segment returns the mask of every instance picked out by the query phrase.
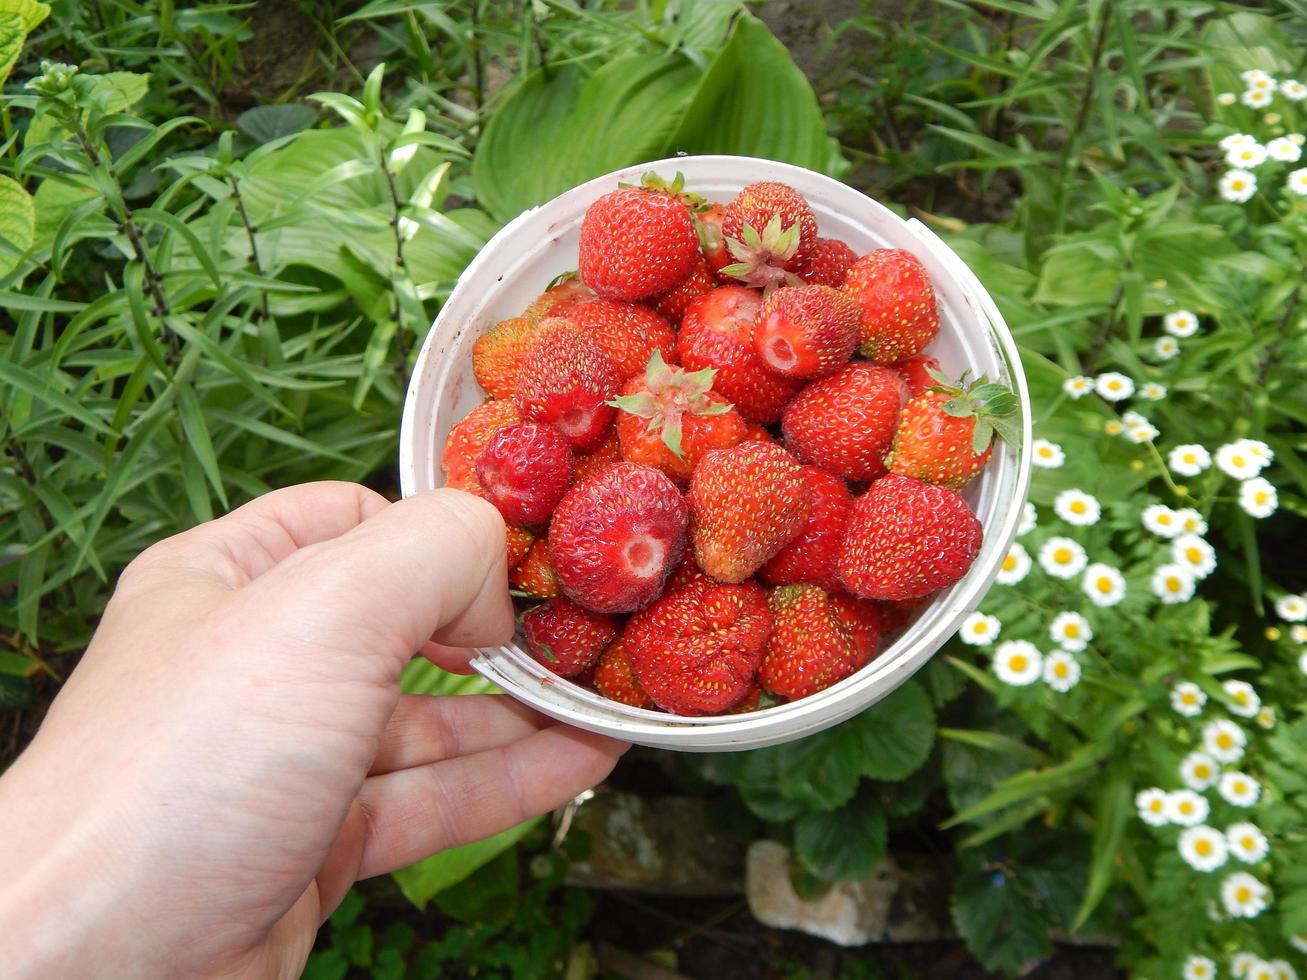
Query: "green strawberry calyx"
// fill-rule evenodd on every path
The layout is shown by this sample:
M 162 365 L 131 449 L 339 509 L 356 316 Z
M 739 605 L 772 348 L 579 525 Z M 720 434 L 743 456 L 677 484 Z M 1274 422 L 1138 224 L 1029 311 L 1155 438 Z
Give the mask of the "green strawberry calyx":
M 728 236 L 725 240 L 731 254 L 737 261 L 721 269 L 721 274 L 734 278 L 753 288 L 761 288 L 768 294 L 779 286 L 804 284 L 797 275 L 782 268 L 783 264 L 794 256 L 800 243 L 800 227 L 798 223 L 782 228 L 780 215 L 774 213 L 760 234 L 752 225 L 744 225 L 740 240 Z
M 692 213 L 707 210 L 711 205 L 699 194 L 685 190 L 685 177 L 679 170 L 670 182 L 654 171 L 649 171 L 642 175 L 639 185 L 619 181 L 619 188 L 639 187 L 651 191 L 668 194 L 680 200 Z
M 683 459 L 682 438 L 682 417 L 686 414 L 694 416 L 710 416 L 724 414 L 732 409 L 733 404 L 709 397 L 716 369 L 708 368 L 693 372 L 666 364 L 659 349 L 655 349 L 646 368 L 645 390 L 635 394 L 619 396 L 606 404 L 638 417 L 648 419 L 648 431 L 661 431 L 663 444 L 679 459 Z
M 937 384 L 928 390 L 949 396 L 940 408 L 948 415 L 957 418 L 975 418 L 972 440 L 973 453 L 979 455 L 988 448 L 995 434 L 1014 448 L 1020 445 L 1021 437 L 1019 404 L 1015 396 L 1007 387 L 997 382 L 991 382 L 983 374 L 968 384 L 968 371 L 955 381 L 933 368 L 927 367 L 926 371 Z

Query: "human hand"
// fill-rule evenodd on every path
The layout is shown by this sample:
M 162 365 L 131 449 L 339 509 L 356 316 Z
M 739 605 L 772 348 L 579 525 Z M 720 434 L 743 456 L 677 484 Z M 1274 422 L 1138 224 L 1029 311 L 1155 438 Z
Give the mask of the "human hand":
M 415 651 L 450 669 L 465 669 L 470 647 L 503 644 L 513 633 L 513 611 L 507 594 L 502 521 L 490 504 L 458 491 L 435 491 L 393 505 L 361 486 L 325 483 L 285 489 L 148 549 L 124 571 L 89 650 L 58 696 L 35 740 L 0 781 L 0 935 L 6 936 L 6 968 L 22 976 L 299 976 L 319 927 L 355 880 L 386 872 L 448 847 L 485 837 L 561 804 L 606 775 L 626 745 L 559 725 L 502 696 L 400 697 L 399 675 Z

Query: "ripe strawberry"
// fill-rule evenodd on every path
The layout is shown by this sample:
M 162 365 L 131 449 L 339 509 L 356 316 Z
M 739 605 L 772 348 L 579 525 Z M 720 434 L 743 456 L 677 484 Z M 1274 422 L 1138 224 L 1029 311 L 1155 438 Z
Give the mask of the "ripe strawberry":
M 903 411 L 890 453 L 885 461 L 890 472 L 957 489 L 964 485 L 982 469 L 990 457 L 994 432 L 1013 445 L 1020 439 L 1016 399 L 1003 385 L 988 382 L 983 377 L 968 385 L 965 378 L 954 385 L 937 373 L 936 387 L 910 400 Z
M 759 709 L 763 690 L 756 684 L 751 684 L 742 698 L 724 713 L 733 715 L 749 713 Z
M 495 505 L 508 523 L 526 526 L 545 523 L 571 483 L 572 452 L 567 439 L 553 426 L 527 422 L 507 426 L 499 430 L 478 456 L 476 464 L 477 478 L 483 489 L 483 495 Z
M 748 422 L 746 425 L 746 432 L 743 441 L 756 441 L 774 443 L 775 441 L 771 433 L 763 426 L 755 422 Z
M 665 586 L 665 592 L 670 592 L 683 588 L 700 581 L 706 581 L 707 577 L 695 562 L 692 549 L 687 548 L 680 563 L 676 567 L 669 577 Z
M 907 385 L 910 398 L 914 398 L 940 382 L 931 376 L 930 371 L 941 371 L 940 362 L 934 357 L 923 353 L 911 356 L 895 363 L 891 366 L 900 373 Z
M 754 327 L 754 345 L 759 356 L 773 372 L 792 378 L 807 379 L 829 375 L 848 362 L 857 343 L 860 311 L 857 305 L 847 294 L 828 286 L 806 285 L 779 288 L 765 300 Z
M 723 268 L 733 261 L 729 249 L 722 232 L 722 223 L 726 209 L 721 204 L 714 204 L 706 210 L 695 215 L 702 253 L 707 262 L 709 268 L 714 275 L 719 274 Z
M 557 320 L 541 327 L 519 375 L 514 401 L 525 420 L 554 424 L 576 449 L 582 450 L 598 445 L 613 420 L 615 410 L 606 403 L 618 393 L 622 379 L 613 361 L 588 338 L 568 325 L 566 321 Z
M 847 271 L 857 259 L 856 253 L 843 241 L 836 239 L 818 238 L 808 259 L 797 271 L 800 278 L 806 283 L 836 287 L 843 285 Z
M 627 302 L 634 302 L 670 290 L 689 275 L 699 250 L 699 241 L 689 209 L 675 193 L 654 188 L 646 176 L 646 186 L 620 188 L 601 197 L 588 208 L 582 221 L 579 251 L 580 278 L 602 298 Z
M 480 494 L 481 489 L 476 477 L 475 466 L 476 458 L 499 429 L 521 421 L 521 416 L 512 401 L 488 400 L 475 408 L 463 419 L 454 425 L 447 436 L 441 459 L 442 468 L 446 471 L 446 486 Z
M 757 354 L 753 342 L 754 323 L 762 306 L 761 296 L 757 292 L 738 286 L 722 286 L 691 301 L 683 318 L 677 347 L 680 363 L 689 370 L 716 368 L 713 389 L 730 401 L 745 419 L 765 424 L 777 421 L 787 403 L 802 386 L 796 380 L 780 377 L 769 371 Z
M 807 489 L 809 502 L 807 521 L 797 536 L 777 553 L 761 570 L 763 580 L 772 585 L 807 583 L 818 585 L 830 591 L 838 587 L 835 575 L 836 563 L 846 524 L 852 508 L 853 498 L 843 480 L 815 466 L 803 466 L 800 471 Z
M 937 300 L 925 268 L 912 253 L 901 249 L 877 249 L 858 259 L 847 273 L 843 288 L 862 306 L 859 353 L 879 364 L 891 364 L 918 353 L 937 336 L 940 324 Z
M 516 569 L 526 558 L 535 541 L 535 535 L 529 530 L 506 523 L 507 568 L 511 571 Z
M 509 573 L 509 583 L 511 588 L 537 599 L 551 599 L 561 596 L 561 585 L 553 568 L 549 563 L 547 542 L 546 538 L 536 538 L 525 556 Z
M 623 380 L 643 371 L 654 351 L 660 351 L 665 358 L 674 356 L 677 335 L 659 314 L 642 306 L 605 300 L 592 300 L 571 306 L 566 317 L 577 330 L 584 334 L 614 362 Z
M 631 617 L 623 636 L 639 684 L 661 708 L 680 715 L 701 715 L 721 712 L 740 702 L 747 694 L 763 654 L 771 623 L 765 593 L 756 582 L 725 586 L 704 579 L 683 588 L 666 593 L 648 609 Z
M 620 445 L 615 425 L 599 445 L 588 453 L 578 453 L 573 455 L 573 470 L 572 481 L 574 485 L 591 476 L 606 464 L 622 461 Z
M 474 376 L 483 389 L 493 398 L 508 399 L 512 397 L 519 372 L 531 345 L 536 326 L 535 322 L 525 317 L 515 317 L 498 323 L 474 342 L 472 352 Z
M 855 361 L 831 376 L 812 382 L 786 407 L 782 424 L 786 447 L 801 461 L 819 466 L 847 480 L 871 480 L 885 473 L 882 459 L 890 447 L 902 407 L 906 401 L 906 388 L 900 376 L 892 369 Z
M 619 633 L 619 622 L 615 618 L 591 611 L 560 597 L 529 611 L 523 616 L 523 630 L 529 651 L 534 658 L 561 677 L 575 677 L 591 666 L 599 657 L 604 649 Z
M 720 582 L 738 583 L 750 577 L 801 531 L 807 519 L 808 492 L 799 466 L 783 448 L 770 443 L 751 441 L 707 453 L 693 472 L 688 498 L 694 521 L 693 538 L 696 561 L 703 571 Z
M 726 207 L 722 222 L 722 231 L 735 262 L 721 270 L 721 275 L 738 279 L 748 285 L 760 288 L 803 284 L 794 271 L 803 266 L 814 247 L 818 236 L 815 216 L 808 204 L 793 188 L 781 183 L 762 182 L 746 186 Z
M 528 305 L 521 316 L 530 320 L 537 321 L 553 316 L 564 315 L 567 308 L 574 304 L 596 298 L 594 292 L 573 273 L 559 279 Z
M 759 683 L 767 692 L 792 700 L 809 696 L 849 676 L 869 661 L 879 638 L 879 614 L 874 604 L 843 595 L 830 595 L 815 584 L 783 585 L 771 591 L 769 601 L 773 626 L 758 674 Z
M 855 501 L 838 561 L 838 575 L 847 589 L 864 598 L 899 601 L 920 598 L 957 582 L 970 568 L 980 548 L 983 535 L 981 525 L 960 496 L 952 490 L 891 473 L 873 483 L 866 493 Z
M 686 309 L 693 299 L 717 287 L 718 283 L 706 259 L 701 254 L 696 259 L 690 275 L 678 285 L 650 301 L 655 311 L 674 325 L 679 325 Z
M 633 669 L 628 651 L 623 640 L 620 636 L 604 650 L 596 666 L 594 674 L 594 685 L 599 693 L 611 700 L 631 706 L 642 708 L 655 708 L 656 706 L 640 686 Z
M 710 368 L 690 374 L 679 368 L 669 368 L 655 351 L 644 374 L 633 376 L 613 403 L 619 410 L 617 429 L 623 458 L 631 462 L 654 466 L 682 484 L 688 482 L 697 463 L 708 450 L 732 446 L 744 439 L 746 423 L 724 398 L 710 390 L 714 373 Z
M 549 556 L 566 596 L 588 608 L 607 613 L 629 612 L 647 606 L 662 590 L 666 579 L 684 551 L 689 512 L 684 498 L 669 478 L 655 468 L 631 463 L 613 463 L 568 491 L 556 509 L 549 530 Z

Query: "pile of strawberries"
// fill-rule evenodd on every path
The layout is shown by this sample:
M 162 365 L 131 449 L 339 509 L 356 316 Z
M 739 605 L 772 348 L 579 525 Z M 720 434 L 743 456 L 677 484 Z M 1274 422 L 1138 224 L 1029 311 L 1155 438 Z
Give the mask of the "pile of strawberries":
M 993 436 L 1015 438 L 1016 402 L 1001 384 L 949 382 L 924 350 L 940 330 L 936 297 L 923 265 L 908 251 L 881 248 L 859 257 L 844 242 L 820 237 L 813 211 L 799 193 L 782 183 L 753 183 L 726 205 L 710 205 L 675 182 L 648 175 L 641 186 L 622 186 L 593 203 L 582 222 L 577 275 L 559 279 L 517 317 L 496 324 L 473 346 L 473 372 L 490 397 L 451 430 L 442 456 L 449 486 L 479 494 L 497 505 L 508 526 L 510 584 L 516 596 L 533 603 L 521 620 L 531 654 L 557 674 L 626 704 L 687 715 L 746 711 L 811 695 L 861 669 L 916 602 L 962 578 L 980 549 L 982 528 L 957 491 L 987 463 Z

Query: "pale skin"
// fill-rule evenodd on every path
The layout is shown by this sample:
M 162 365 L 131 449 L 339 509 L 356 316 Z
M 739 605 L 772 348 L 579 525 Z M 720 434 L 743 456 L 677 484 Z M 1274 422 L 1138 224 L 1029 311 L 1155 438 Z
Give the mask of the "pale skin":
M 123 573 L 90 648 L 58 696 L 36 738 L 0 781 L 0 932 L 8 977 L 298 977 L 321 924 L 356 880 L 388 872 L 448 847 L 485 837 L 566 802 L 607 775 L 626 745 L 545 719 L 503 696 L 401 697 L 399 673 L 416 652 L 451 670 L 465 671 L 471 647 L 500 644 L 513 634 L 502 522 L 490 504 L 458 491 L 435 491 L 395 504 L 360 486 L 328 482 L 281 490 L 145 551 Z

